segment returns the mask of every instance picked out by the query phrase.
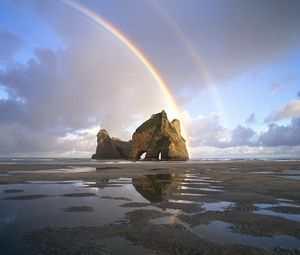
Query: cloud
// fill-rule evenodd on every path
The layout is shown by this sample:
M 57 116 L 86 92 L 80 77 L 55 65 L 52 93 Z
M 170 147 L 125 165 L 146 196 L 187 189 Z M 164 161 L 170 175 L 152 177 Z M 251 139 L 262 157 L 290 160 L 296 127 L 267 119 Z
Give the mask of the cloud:
M 300 146 L 276 146 L 272 147 L 252 146 L 240 146 L 236 147 L 220 148 L 205 146 L 197 147 L 192 148 L 192 154 L 196 159 L 197 157 L 204 158 L 276 158 L 280 157 L 285 158 L 299 158 L 300 152 Z
M 252 137 L 254 137 L 255 133 L 252 129 L 238 125 L 235 129 L 231 131 L 221 126 L 219 122 L 221 117 L 217 115 L 212 115 L 208 117 L 201 116 L 195 119 L 196 120 L 191 120 L 189 127 L 191 133 L 191 137 L 192 146 L 196 147 L 203 146 L 208 146 L 220 148 L 223 148 L 239 146 L 249 146 L 253 145 Z
M 289 89 L 294 85 L 295 81 L 297 81 L 297 76 L 293 74 L 290 74 L 284 77 L 280 80 L 273 82 L 270 84 L 271 92 L 272 96 L 273 95 L 277 94 L 284 90 L 288 90 Z
M 249 146 L 253 145 L 253 142 L 251 140 L 255 134 L 255 132 L 250 128 L 244 127 L 240 125 L 238 125 L 231 133 L 231 138 L 229 141 L 221 143 L 221 146 L 226 147 L 245 146 L 245 145 Z
M 220 125 L 218 116 L 213 115 L 208 117 L 199 117 L 190 121 L 191 139 L 192 145 L 194 148 L 205 147 L 211 147 L 217 149 L 224 149 L 224 153 L 229 148 L 243 148 L 247 147 L 249 152 L 250 148 L 278 147 L 282 146 L 281 150 L 286 152 L 288 151 L 292 151 L 292 148 L 288 148 L 286 147 L 300 146 L 300 118 L 293 118 L 290 124 L 284 125 L 270 124 L 267 130 L 259 133 L 256 132 L 250 128 L 239 125 L 232 130 L 228 130 Z
M 0 72 L 0 83 L 8 94 L 8 98 L 0 100 L 0 117 L 1 155 L 42 155 L 61 155 L 68 151 L 72 153 L 80 151 L 90 155 L 95 150 L 96 142 L 96 135 L 84 135 L 80 132 L 96 126 L 108 129 L 111 135 L 129 139 L 133 123 L 140 122 L 150 117 L 153 112 L 159 112 L 168 105 L 164 96 L 158 84 L 139 60 L 121 43 L 109 33 L 98 26 L 92 25 L 70 10 L 58 7 L 54 2 L 43 2 L 45 10 L 41 15 L 61 37 L 64 42 L 61 49 L 57 50 L 36 48 L 34 56 L 25 64 L 10 63 L 9 67 Z M 51 18 L 42 16 L 48 14 Z M 79 139 L 70 139 L 75 136 Z
M 254 113 L 250 113 L 246 120 L 245 121 L 246 124 L 248 125 L 253 124 L 256 120 L 256 114 Z
M 233 0 L 226 4 L 222 1 L 190 1 L 188 5 L 180 1 L 167 0 L 159 3 L 162 7 L 175 21 L 176 25 L 176 29 L 180 29 L 185 35 L 187 40 L 194 49 L 203 65 L 205 70 L 216 84 L 222 84 L 253 68 L 259 69 L 265 65 L 272 64 L 289 55 L 294 50 L 299 49 L 300 37 L 300 18 L 299 14 L 300 8 L 300 2 L 296 0 L 289 0 L 285 1 L 275 0 L 259 1 L 261 0 L 246 1 Z M 189 57 L 186 53 L 183 61 L 178 60 L 183 58 L 181 54 L 177 55 L 171 52 L 174 48 L 170 47 L 163 53 L 169 55 L 161 56 L 164 70 L 170 80 L 179 86 L 182 82 L 180 77 L 193 77 L 194 82 L 190 81 L 186 84 L 198 88 L 202 87 L 197 76 L 198 73 L 194 67 L 194 73 L 188 75 L 181 71 L 186 69 L 181 66 L 176 66 L 179 62 L 186 66 L 187 58 L 189 58 L 191 66 L 189 70 L 193 70 L 193 63 L 192 58 L 195 58 L 195 54 Z M 178 48 L 185 49 L 188 54 L 185 44 Z M 177 42 L 182 40 L 182 38 L 177 38 Z M 180 79 L 180 83 L 175 81 Z M 178 61 L 173 60 L 177 57 Z
M 202 117 L 202 122 L 197 119 L 194 123 L 194 131 L 193 136 L 198 135 L 198 140 L 193 140 L 192 154 L 195 158 L 200 157 L 219 158 L 234 157 L 238 158 L 253 157 L 261 158 L 268 157 L 294 157 L 298 158 L 300 154 L 300 118 L 293 118 L 289 125 L 284 125 L 270 124 L 265 132 L 257 133 L 251 129 L 240 126 L 237 126 L 234 130 L 230 131 L 220 126 L 217 119 L 206 118 Z M 206 134 L 209 134 L 212 139 L 206 139 Z M 202 123 L 210 123 L 205 125 Z
M 300 100 L 294 100 L 292 101 L 280 108 L 276 110 L 265 119 L 265 121 L 266 123 L 271 122 L 278 121 L 294 117 L 300 116 Z
M 221 140 L 222 141 L 229 139 L 230 133 L 229 135 L 229 131 L 220 125 L 220 116 L 215 114 L 211 114 L 211 115 L 207 117 L 203 116 L 198 116 L 198 117 L 194 119 L 190 119 L 190 122 L 188 127 L 190 132 L 191 138 L 191 144 L 193 147 L 204 146 L 218 146 Z
M 20 49 L 23 44 L 23 40 L 19 37 L 16 35 L 5 29 L 0 27 L 0 64 L 4 64 L 12 58 L 16 52 Z
M 268 130 L 267 131 L 262 133 L 259 138 L 259 141 L 262 146 L 296 146 L 300 145 L 300 118 L 293 118 L 290 124 L 285 126 L 283 125 L 278 125 L 273 123 L 268 126 Z
M 136 124 L 148 118 L 153 112 L 157 112 L 166 107 L 166 100 L 155 80 L 136 57 L 109 33 L 100 26 L 89 22 L 83 17 L 54 1 L 34 1 L 36 10 L 42 20 L 48 24 L 63 42 L 59 50 L 40 48 L 36 49 L 31 59 L 25 64 L 14 63 L 11 59 L 21 46 L 23 39 L 8 31 L 1 30 L 1 34 L 0 56 L 11 62 L 6 69 L 0 71 L 0 83 L 8 96 L 0 100 L 0 155 L 90 155 L 94 152 L 96 143 L 95 135 L 98 128 L 107 128 L 113 136 L 129 139 Z M 174 17 L 199 55 L 215 81 L 226 81 L 254 66 L 270 62 L 287 54 L 299 45 L 299 1 L 232 1 L 227 8 L 222 1 L 193 1 L 188 5 L 168 0 L 163 3 Z M 143 12 L 132 8 L 132 12 L 120 12 L 121 24 L 126 20 L 133 39 L 140 43 L 172 85 L 171 89 L 190 97 L 204 84 L 198 82 L 198 71 L 188 65 L 189 59 L 184 48 L 178 44 L 179 40 L 165 33 L 166 26 L 158 26 L 152 15 L 145 15 L 151 20 L 143 19 L 130 23 L 123 15 L 129 15 L 132 19 L 144 17 Z M 285 146 L 298 144 L 295 133 L 298 129 L 298 122 L 294 119 L 291 125 L 286 126 L 270 125 L 268 131 L 258 134 L 250 128 L 239 125 L 231 131 L 220 124 L 220 116 L 213 115 L 206 117 L 201 116 L 190 122 L 191 141 L 194 148 L 212 148 L 220 151 L 258 153 L 262 150 L 261 146 L 278 147 L 283 151 Z M 295 116 L 293 105 L 285 111 L 291 117 Z M 280 133 L 282 129 L 286 134 L 286 142 Z M 250 115 L 247 119 L 249 123 L 256 117 Z M 163 36 L 156 39 L 154 31 Z M 145 23 L 149 29 L 145 33 Z M 186 91 L 180 90 L 184 86 Z M 149 11 L 146 7 L 144 13 Z

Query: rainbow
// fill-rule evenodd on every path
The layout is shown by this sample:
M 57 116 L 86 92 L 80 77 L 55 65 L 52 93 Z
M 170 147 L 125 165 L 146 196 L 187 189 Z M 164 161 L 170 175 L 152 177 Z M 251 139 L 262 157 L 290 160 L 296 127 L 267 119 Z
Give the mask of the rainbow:
M 225 108 L 218 93 L 216 88 L 215 88 L 213 79 L 211 78 L 205 65 L 196 51 L 184 33 L 176 23 L 172 17 L 161 7 L 158 2 L 149 0 L 145 2 L 151 6 L 168 25 L 178 40 L 186 50 L 198 72 L 205 83 L 206 88 L 208 89 L 212 97 L 215 106 L 219 113 L 221 113 L 223 117 L 225 126 L 227 126 L 227 120 L 225 112 Z
M 154 78 L 165 96 L 172 110 L 176 115 L 180 115 L 181 113 L 179 106 L 178 106 L 174 97 L 166 82 L 164 80 L 157 69 L 153 65 L 151 62 L 132 40 L 131 40 L 124 34 L 105 19 L 98 14 L 89 9 L 81 4 L 71 0 L 59 0 L 64 4 L 100 25 L 106 30 L 112 34 L 130 50 L 142 63 Z M 188 133 L 186 128 L 182 122 L 181 130 L 184 138 L 185 136 L 188 151 L 191 157 L 191 152 L 189 144 Z

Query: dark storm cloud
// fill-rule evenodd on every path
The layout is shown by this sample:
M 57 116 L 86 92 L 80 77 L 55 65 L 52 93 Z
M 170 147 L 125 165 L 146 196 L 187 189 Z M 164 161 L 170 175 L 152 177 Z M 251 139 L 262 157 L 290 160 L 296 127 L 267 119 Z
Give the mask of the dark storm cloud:
M 9 61 L 13 56 L 21 47 L 23 43 L 23 41 L 21 38 L 14 34 L 0 27 L 0 64 L 6 63 L 6 61 Z
M 193 0 L 188 2 L 168 0 L 161 2 L 157 2 L 171 17 L 185 36 L 188 41 L 198 55 L 200 60 L 206 67 L 210 76 L 217 84 L 225 82 L 252 68 L 262 67 L 266 64 L 271 64 L 291 54 L 294 49 L 299 49 L 300 39 L 300 1 L 294 0 L 280 1 L 282 0 L 270 0 L 262 1 L 258 0 L 250 1 L 245 0 L 217 1 L 203 1 Z M 189 70 L 193 70 L 193 74 L 186 75 L 186 70 L 185 66 L 188 58 L 191 64 L 194 56 L 188 57 L 187 49 L 183 57 L 180 49 L 176 55 L 176 47 L 170 47 L 165 50 L 159 50 L 159 40 L 156 45 L 154 40 L 149 40 L 149 47 L 158 47 L 152 56 L 156 56 L 162 63 L 163 73 L 168 75 L 168 79 L 179 87 L 182 83 L 182 77 L 189 77 L 189 81 L 184 85 L 191 86 L 201 87 L 201 80 L 197 79 L 197 70 L 193 69 L 191 65 Z M 167 24 L 164 25 L 161 29 L 167 29 Z M 170 41 L 170 45 L 176 46 Z M 178 37 L 177 42 L 181 40 Z M 191 81 L 194 76 L 194 82 Z
M 99 2 L 87 1 L 90 6 L 112 23 L 137 44 L 150 58 L 166 79 L 172 88 L 177 94 L 177 98 L 186 99 L 185 95 L 180 94 L 182 86 L 188 91 L 192 91 L 188 96 L 197 96 L 199 89 L 204 88 L 207 81 L 206 72 L 216 85 L 224 83 L 253 68 L 258 69 L 268 64 L 273 64 L 292 54 L 294 49 L 299 49 L 300 41 L 300 2 L 296 0 L 267 0 L 263 1 L 257 0 L 250 1 L 246 0 L 231 0 L 227 1 L 219 0 L 214 1 L 206 0 L 201 1 L 195 0 L 186 1 L 176 0 L 154 1 L 150 0 L 146 1 L 132 0 L 128 1 L 103 1 Z M 199 68 L 199 61 L 204 67 Z

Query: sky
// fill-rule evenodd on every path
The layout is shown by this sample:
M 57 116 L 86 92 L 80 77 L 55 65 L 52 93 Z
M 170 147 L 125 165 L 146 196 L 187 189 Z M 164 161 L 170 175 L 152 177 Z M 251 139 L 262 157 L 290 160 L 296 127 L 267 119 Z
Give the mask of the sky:
M 190 146 L 189 151 L 192 158 L 262 158 L 291 158 L 300 156 L 300 1 L 296 0 L 214 0 L 192 0 L 188 1 L 174 0 L 98 0 L 73 1 L 53 0 L 38 1 L 30 0 L 0 0 L 0 157 L 90 157 L 96 149 L 96 135 L 100 128 L 106 128 L 112 136 L 128 140 L 139 125 L 153 114 L 165 109 L 170 119 L 179 118 L 187 131 L 186 138 Z M 81 12 L 71 7 L 66 2 L 78 3 L 108 21 L 142 51 L 164 80 L 178 107 L 176 112 L 153 76 L 138 57 L 121 41 L 113 34 Z

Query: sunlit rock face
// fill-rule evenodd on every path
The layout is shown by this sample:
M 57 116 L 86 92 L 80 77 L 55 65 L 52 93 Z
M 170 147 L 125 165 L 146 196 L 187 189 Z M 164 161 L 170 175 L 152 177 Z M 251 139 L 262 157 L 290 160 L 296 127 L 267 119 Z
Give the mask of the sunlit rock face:
M 180 124 L 179 120 L 174 120 L 171 122 L 168 120 L 166 112 L 162 111 L 161 113 L 153 114 L 150 119 L 145 122 L 139 127 L 138 127 L 133 135 L 132 140 L 132 147 L 130 156 L 131 160 L 139 160 L 142 154 L 146 153 L 144 160 L 181 160 L 179 161 L 186 160 L 189 158 L 184 138 L 180 135 Z
M 91 157 L 94 159 L 128 159 L 130 155 L 131 149 L 131 141 L 126 142 L 114 137 L 112 138 L 110 137 L 108 132 L 104 129 L 101 129 L 97 135 L 97 146 L 96 153 Z

